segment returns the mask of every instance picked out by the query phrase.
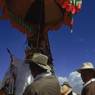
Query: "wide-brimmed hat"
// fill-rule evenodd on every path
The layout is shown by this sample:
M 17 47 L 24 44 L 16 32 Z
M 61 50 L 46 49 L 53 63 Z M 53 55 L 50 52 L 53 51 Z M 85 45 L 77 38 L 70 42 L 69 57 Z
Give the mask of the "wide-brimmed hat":
M 95 69 L 92 63 L 90 62 L 86 62 L 84 63 L 83 63 L 82 67 L 80 69 L 76 70 L 81 73 L 82 72 L 86 70 L 90 70 L 91 72 L 91 70 L 95 72 Z
M 47 64 L 48 62 L 48 57 L 46 55 L 39 53 L 34 53 L 32 57 L 30 59 L 26 59 L 26 62 L 29 62 L 31 64 L 35 64 L 42 68 L 43 69 L 44 69 L 50 72 L 51 71 L 51 67 Z
M 61 84 L 61 93 L 62 95 L 66 94 L 67 95 L 67 93 L 69 93 L 72 89 L 72 88 L 68 82 L 64 82 L 62 86 Z

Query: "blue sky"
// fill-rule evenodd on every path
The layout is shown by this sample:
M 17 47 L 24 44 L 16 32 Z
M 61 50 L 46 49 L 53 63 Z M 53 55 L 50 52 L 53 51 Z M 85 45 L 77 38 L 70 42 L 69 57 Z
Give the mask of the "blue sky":
M 55 70 L 57 75 L 64 76 L 68 76 L 69 73 L 79 68 L 80 68 L 81 64 L 86 61 L 92 61 L 95 66 L 95 63 L 95 26 L 95 1 L 91 2 L 93 0 L 84 0 L 83 3 L 81 12 L 74 16 L 74 22 L 73 31 L 71 34 L 70 31 L 67 27 L 61 27 L 58 31 L 54 31 L 54 32 L 49 31 L 49 37 L 51 48 L 52 54 L 54 61 Z M 11 26 L 10 21 L 6 20 L 0 20 L 0 78 L 1 80 L 3 76 L 7 69 L 9 65 L 9 56 L 6 50 L 6 48 L 10 48 L 12 50 L 13 54 L 17 56 L 18 58 L 23 59 L 24 59 L 24 54 L 25 44 L 26 38 L 25 40 L 25 35 L 16 29 Z

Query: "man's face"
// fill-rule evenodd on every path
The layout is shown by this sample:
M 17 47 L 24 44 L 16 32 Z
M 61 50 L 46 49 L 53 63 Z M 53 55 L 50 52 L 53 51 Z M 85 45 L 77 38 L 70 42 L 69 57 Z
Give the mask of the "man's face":
M 95 75 L 93 71 L 89 70 L 86 70 L 86 72 L 81 72 L 81 75 L 83 82 L 87 83 L 85 82 L 87 82 L 91 79 L 94 78 Z

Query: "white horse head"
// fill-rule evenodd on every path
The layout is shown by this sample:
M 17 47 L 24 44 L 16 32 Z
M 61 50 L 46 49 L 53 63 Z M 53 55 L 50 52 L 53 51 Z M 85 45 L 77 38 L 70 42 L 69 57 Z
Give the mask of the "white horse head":
M 15 89 L 15 92 L 16 94 L 15 95 L 22 95 L 27 85 L 28 86 L 33 81 L 33 78 L 30 71 L 29 65 L 24 63 L 24 61 L 20 60 L 17 58 L 16 57 L 13 57 L 13 62 L 12 63 L 15 67 L 16 70 L 15 70 L 15 74 L 16 74 L 16 81 L 15 81 L 15 87 L 16 89 Z M 7 73 L 5 74 L 5 77 L 4 77 L 4 82 L 3 82 L 3 85 L 6 79 L 9 77 L 10 77 L 10 73 L 9 73 L 10 70 L 7 71 Z M 10 68 L 9 68 L 10 69 Z

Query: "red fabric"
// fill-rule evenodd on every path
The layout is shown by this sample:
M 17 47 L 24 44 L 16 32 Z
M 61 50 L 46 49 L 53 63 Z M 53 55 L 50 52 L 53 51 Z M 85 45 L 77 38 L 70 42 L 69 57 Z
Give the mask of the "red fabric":
M 4 0 L 0 0 L 0 7 L 3 12 L 3 17 L 5 18 L 9 18 L 8 11 L 5 5 L 5 1 Z
M 0 0 L 0 9 L 2 6 L 2 2 L 4 1 Z
M 58 0 L 61 2 L 59 2 L 63 9 L 64 7 L 66 10 L 64 17 L 63 15 L 63 20 L 59 21 L 60 22 L 55 25 L 46 26 L 44 30 L 44 31 L 53 30 L 59 29 L 59 27 L 65 24 L 66 25 L 70 27 L 72 26 L 73 22 L 72 23 L 72 18 L 68 16 L 69 12 L 72 12 L 74 14 L 76 11 L 75 7 L 72 5 L 72 7 L 69 1 L 69 0 Z M 16 23 L 9 15 L 9 11 L 8 11 L 6 6 L 4 2 L 4 0 L 0 0 L 0 5 L 2 5 L 3 12 L 4 14 L 3 13 L 4 17 L 4 18 L 9 19 L 11 20 L 12 24 L 12 26 L 18 29 L 23 33 L 24 33 L 29 36 L 30 34 L 30 33 L 27 29 L 26 30 L 24 26 L 23 28 L 23 26 Z M 30 23 L 31 23 L 31 22 L 30 21 Z M 26 31 L 27 31 L 27 32 L 26 33 Z
M 12 26 L 16 28 L 27 35 L 28 37 L 30 34 L 31 33 L 25 31 L 29 31 L 23 27 L 23 26 L 16 23 L 9 15 L 9 11 L 7 10 L 7 6 L 5 4 L 4 0 L 0 0 L 0 8 L 2 9 L 3 13 L 3 14 L 2 18 L 5 19 L 10 19 L 11 23 L 12 21 Z
M 59 3 L 63 9 L 64 8 L 67 12 L 71 12 L 73 14 L 77 13 L 80 9 L 81 7 L 80 3 L 78 6 L 74 6 L 74 5 L 70 3 L 70 0 L 59 0 Z
M 69 16 L 67 12 L 64 14 L 64 24 L 70 26 L 71 27 L 73 23 L 72 21 L 72 17 Z

